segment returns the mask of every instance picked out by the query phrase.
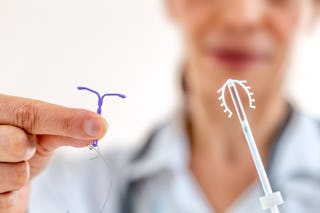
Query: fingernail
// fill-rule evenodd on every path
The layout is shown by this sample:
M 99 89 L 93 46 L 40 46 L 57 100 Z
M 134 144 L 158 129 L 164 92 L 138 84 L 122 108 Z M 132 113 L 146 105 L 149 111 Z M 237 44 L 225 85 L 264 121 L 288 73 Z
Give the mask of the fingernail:
M 94 138 L 99 138 L 103 136 L 104 132 L 107 128 L 107 123 L 106 121 L 102 122 L 98 119 L 89 119 L 91 120 L 87 120 L 84 125 L 84 130 L 88 136 L 90 136 Z

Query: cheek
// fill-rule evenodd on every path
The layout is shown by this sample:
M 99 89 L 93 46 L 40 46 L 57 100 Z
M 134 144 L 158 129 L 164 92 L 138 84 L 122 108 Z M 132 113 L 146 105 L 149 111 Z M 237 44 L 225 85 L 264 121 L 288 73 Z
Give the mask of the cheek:
M 211 4 L 205 2 L 201 2 L 198 0 L 187 0 L 185 1 L 181 1 L 180 5 L 179 6 L 180 10 L 179 12 L 180 22 L 182 25 L 184 32 L 186 32 L 186 36 L 190 39 L 192 39 L 196 38 L 200 36 L 204 30 L 208 28 L 208 24 L 213 21 L 210 17 L 214 16 L 214 12 L 212 9 Z
M 288 8 L 284 9 L 275 9 L 271 10 L 268 14 L 269 14 L 268 21 L 269 19 L 269 28 L 272 35 L 271 35 L 275 42 L 278 47 L 288 48 L 293 41 L 299 28 L 299 26 L 302 14 L 299 8 Z
M 253 84 L 257 81 L 256 88 L 258 94 L 263 94 L 268 93 L 269 88 L 271 89 L 274 85 L 278 85 L 283 79 L 284 74 L 287 70 L 286 68 L 290 62 L 292 54 L 291 52 L 294 44 L 296 35 L 298 31 L 302 16 L 301 10 L 297 7 L 293 8 L 276 8 L 271 10 L 267 12 L 265 29 L 268 33 L 265 34 L 272 43 L 273 49 L 272 53 L 271 60 L 267 62 L 265 67 L 263 68 L 261 76 L 253 76 L 256 81 L 252 80 Z M 274 82 L 271 85 L 270 82 Z

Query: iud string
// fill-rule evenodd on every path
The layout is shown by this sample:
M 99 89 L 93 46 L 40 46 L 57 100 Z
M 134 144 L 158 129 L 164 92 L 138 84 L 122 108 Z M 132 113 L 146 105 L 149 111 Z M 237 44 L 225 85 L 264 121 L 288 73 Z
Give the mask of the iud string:
M 96 112 L 100 115 L 102 114 L 102 108 L 103 102 L 105 97 L 110 96 L 115 96 L 123 99 L 127 97 L 126 96 L 122 94 L 116 93 L 108 93 L 101 95 L 96 91 L 92 89 L 85 87 L 80 86 L 76 88 L 79 90 L 86 90 L 97 95 L 98 99 L 98 107 Z M 104 158 L 99 149 L 98 142 L 98 140 L 93 140 L 92 146 L 91 144 L 89 147 L 89 149 L 94 151 L 96 152 L 98 156 L 96 157 L 101 157 L 103 161 L 107 168 L 109 168 L 107 160 Z M 104 210 L 108 200 L 110 193 L 112 185 L 113 179 L 111 173 L 110 176 L 110 181 L 106 197 L 100 211 L 102 213 Z

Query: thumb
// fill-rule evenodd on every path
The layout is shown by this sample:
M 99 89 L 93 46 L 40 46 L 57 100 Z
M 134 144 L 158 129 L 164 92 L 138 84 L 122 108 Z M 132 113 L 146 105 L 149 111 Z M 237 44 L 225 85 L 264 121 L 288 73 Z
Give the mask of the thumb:
M 40 101 L 10 96 L 0 95 L 0 124 L 4 124 L 16 126 L 21 128 L 32 134 L 49 135 L 56 135 L 69 137 L 84 140 L 99 139 L 103 137 L 107 129 L 107 122 L 100 116 L 96 113 L 80 109 L 72 109 Z

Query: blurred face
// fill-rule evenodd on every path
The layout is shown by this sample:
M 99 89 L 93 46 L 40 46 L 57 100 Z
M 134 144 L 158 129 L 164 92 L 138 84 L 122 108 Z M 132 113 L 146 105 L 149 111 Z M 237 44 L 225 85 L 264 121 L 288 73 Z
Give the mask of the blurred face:
M 183 32 L 186 44 L 186 51 L 188 70 L 188 80 L 192 87 L 197 87 L 197 91 L 209 96 L 211 94 L 229 78 L 243 80 L 247 80 L 253 88 L 256 98 L 263 97 L 272 91 L 279 91 L 281 87 L 281 83 L 292 48 L 296 38 L 297 32 L 310 27 L 315 7 L 315 1 L 311 0 L 168 0 L 170 11 Z

